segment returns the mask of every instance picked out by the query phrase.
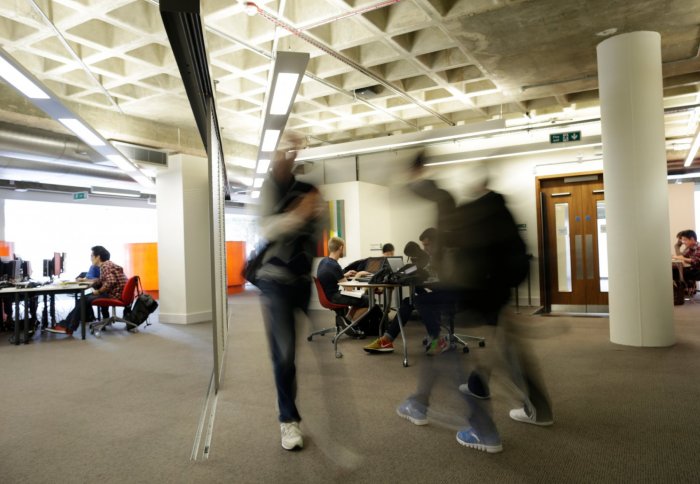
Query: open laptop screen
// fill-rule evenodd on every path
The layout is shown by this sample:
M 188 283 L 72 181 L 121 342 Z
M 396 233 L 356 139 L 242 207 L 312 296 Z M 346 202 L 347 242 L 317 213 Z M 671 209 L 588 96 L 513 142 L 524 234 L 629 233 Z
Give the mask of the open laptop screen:
M 385 257 L 371 257 L 367 259 L 367 261 L 364 270 L 369 272 L 374 273 L 378 272 L 382 267 L 384 263 Z
M 391 268 L 392 272 L 397 272 L 404 265 L 402 256 L 391 256 L 386 258 L 388 263 Z

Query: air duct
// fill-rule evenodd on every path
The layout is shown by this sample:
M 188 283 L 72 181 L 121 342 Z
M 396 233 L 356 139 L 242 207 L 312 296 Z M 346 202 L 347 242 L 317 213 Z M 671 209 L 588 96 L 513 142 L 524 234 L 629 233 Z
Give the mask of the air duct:
M 85 163 L 92 163 L 105 160 L 75 136 L 61 134 L 41 129 L 17 126 L 0 121 L 0 156 L 22 159 L 39 160 L 54 162 L 69 161 Z

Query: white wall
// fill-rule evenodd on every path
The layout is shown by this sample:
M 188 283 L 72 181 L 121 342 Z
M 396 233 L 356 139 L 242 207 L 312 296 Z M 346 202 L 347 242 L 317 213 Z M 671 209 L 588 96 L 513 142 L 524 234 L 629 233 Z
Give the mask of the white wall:
M 186 155 L 170 156 L 168 169 L 160 174 L 157 179 L 158 221 L 158 248 L 160 299 L 160 322 L 183 324 L 211 321 L 211 276 L 209 236 L 210 230 L 207 159 Z
M 669 189 L 669 203 L 670 239 L 669 249 L 671 254 L 674 254 L 673 246 L 676 241 L 676 235 L 679 231 L 689 229 L 695 230 L 695 204 L 694 199 L 695 183 L 685 183 L 677 184 L 673 183 L 668 185 Z

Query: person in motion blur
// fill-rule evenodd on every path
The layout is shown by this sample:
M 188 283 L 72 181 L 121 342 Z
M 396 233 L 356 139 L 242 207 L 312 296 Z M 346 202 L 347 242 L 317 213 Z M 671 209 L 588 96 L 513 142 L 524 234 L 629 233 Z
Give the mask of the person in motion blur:
M 276 388 L 282 447 L 287 450 L 304 448 L 303 435 L 299 426 L 301 419 L 296 403 L 296 368 L 295 364 L 296 334 L 295 311 L 307 312 L 311 293 L 311 271 L 319 226 L 323 213 L 323 202 L 320 193 L 313 185 L 298 180 L 292 172 L 296 151 L 278 151 L 273 158 L 269 175 L 263 184 L 261 193 L 260 222 L 261 234 L 268 244 L 264 252 L 262 263 L 256 273 L 258 286 L 262 293 L 261 299 Z
M 440 279 L 441 290 L 439 295 L 424 300 L 417 308 L 422 318 L 431 320 L 439 318 L 440 311 L 448 305 L 460 310 L 468 309 L 471 314 L 478 313 L 487 324 L 497 325 L 501 311 L 509 300 L 511 288 L 515 286 L 525 277 L 528 263 L 525 246 L 503 196 L 488 189 L 485 174 L 481 182 L 475 183 L 469 201 L 450 209 L 450 203 L 444 203 L 450 194 L 437 186 L 433 180 L 422 179 L 422 165 L 420 156 L 414 167 L 418 179 L 414 183 L 413 190 L 424 198 L 438 202 L 438 242 L 431 261 Z M 427 425 L 431 391 L 439 377 L 446 373 L 454 377 L 453 388 L 460 391 L 468 406 L 467 417 L 470 426 L 457 431 L 456 439 L 461 445 L 490 453 L 502 452 L 501 438 L 490 413 L 488 384 L 482 372 L 472 372 L 466 384 L 458 385 L 466 380 L 462 360 L 455 351 L 427 361 L 421 368 L 416 391 L 396 408 L 397 415 L 417 425 Z M 508 321 L 499 341 L 513 380 L 522 392 L 523 406 L 510 411 L 510 417 L 517 421 L 542 426 L 553 424 L 551 405 L 533 358 L 513 335 Z

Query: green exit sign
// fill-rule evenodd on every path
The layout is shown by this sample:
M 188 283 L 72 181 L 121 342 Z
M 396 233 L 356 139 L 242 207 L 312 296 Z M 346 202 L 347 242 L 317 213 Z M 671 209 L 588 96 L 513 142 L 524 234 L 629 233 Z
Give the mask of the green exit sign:
M 581 139 L 581 131 L 573 131 L 571 132 L 562 133 L 554 134 L 550 134 L 550 143 L 558 143 L 580 141 Z
M 88 198 L 88 192 L 76 192 L 74 193 L 73 194 L 73 199 L 76 200 L 84 200 Z

